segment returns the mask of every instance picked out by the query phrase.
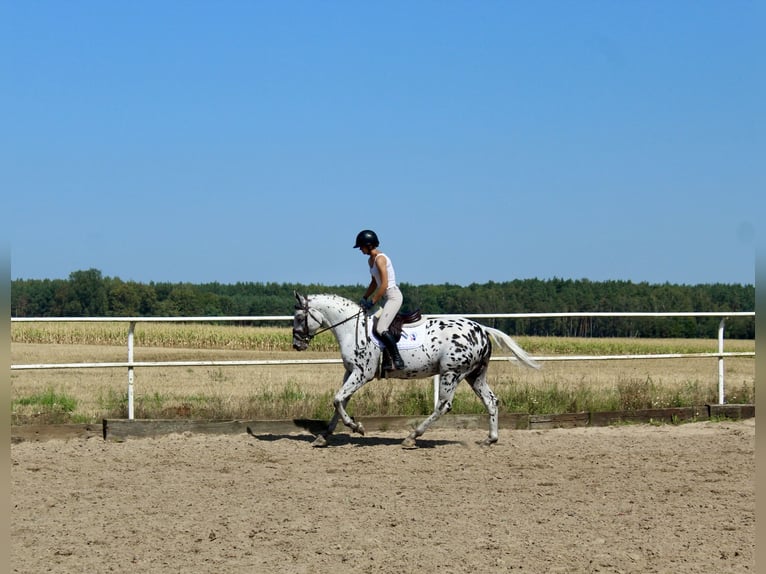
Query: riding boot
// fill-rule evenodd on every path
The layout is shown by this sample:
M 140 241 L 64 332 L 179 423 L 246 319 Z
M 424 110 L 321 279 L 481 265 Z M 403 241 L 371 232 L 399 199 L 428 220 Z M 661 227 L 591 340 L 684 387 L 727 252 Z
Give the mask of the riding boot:
M 393 336 L 389 331 L 380 332 L 380 338 L 393 361 L 393 365 L 395 369 L 400 370 L 404 369 L 405 365 Z

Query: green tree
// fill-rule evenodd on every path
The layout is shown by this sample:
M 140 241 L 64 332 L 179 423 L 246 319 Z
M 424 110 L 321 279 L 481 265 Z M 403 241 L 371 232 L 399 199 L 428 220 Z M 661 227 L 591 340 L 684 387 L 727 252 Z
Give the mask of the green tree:
M 73 316 L 106 316 L 109 307 L 107 289 L 100 270 L 96 269 L 71 272 L 69 278 L 68 292 L 65 296 L 66 300 L 64 310 L 65 314 Z
M 140 285 L 133 282 L 124 282 L 118 278 L 108 281 L 108 290 L 109 314 L 113 316 L 131 317 L 140 315 L 141 304 L 142 300 Z

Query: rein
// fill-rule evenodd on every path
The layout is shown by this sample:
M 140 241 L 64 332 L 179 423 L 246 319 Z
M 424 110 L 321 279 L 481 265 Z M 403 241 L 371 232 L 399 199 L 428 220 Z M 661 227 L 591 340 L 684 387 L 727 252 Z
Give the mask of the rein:
M 360 314 L 365 310 L 361 309 L 356 313 L 348 317 L 347 318 L 325 328 L 319 329 L 312 334 L 309 332 L 308 319 L 310 312 L 308 303 L 308 299 L 306 299 L 306 305 L 302 307 L 297 306 L 294 308 L 302 310 L 305 312 L 304 320 L 305 330 L 305 336 L 301 335 L 302 338 L 308 342 L 310 342 L 313 338 L 319 334 L 332 329 L 353 319 L 358 319 Z
M 355 318 L 358 318 L 363 311 L 362 309 L 355 314 L 347 318 L 328 327 L 317 330 L 313 335 L 310 335 L 312 338 L 317 335 L 323 332 L 330 330 Z

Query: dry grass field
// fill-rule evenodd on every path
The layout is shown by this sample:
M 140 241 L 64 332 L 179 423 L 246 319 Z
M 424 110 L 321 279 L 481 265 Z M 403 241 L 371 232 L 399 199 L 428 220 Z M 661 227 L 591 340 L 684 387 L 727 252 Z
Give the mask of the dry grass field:
M 501 401 L 501 411 L 541 413 L 681 406 L 717 402 L 718 371 L 716 358 L 597 361 L 545 361 L 539 372 L 510 361 L 494 360 L 490 368 L 489 381 Z M 331 414 L 332 396 L 342 381 L 343 369 L 339 363 L 279 366 L 136 367 L 134 381 L 136 418 L 191 418 L 224 419 L 312 417 L 325 418 Z M 127 416 L 127 368 L 90 368 L 86 369 L 12 370 L 12 422 L 87 422 Z M 290 350 L 290 329 L 193 325 L 149 324 L 137 328 L 135 361 L 215 361 L 340 358 L 331 338 L 318 338 L 307 353 Z M 11 364 L 125 362 L 127 358 L 126 325 L 120 324 L 12 324 Z M 518 342 L 534 356 L 716 352 L 716 340 L 586 339 L 519 337 Z M 418 381 L 376 380 L 367 385 L 352 400 L 349 409 L 357 414 L 420 414 L 430 411 L 432 396 L 431 378 Z M 726 402 L 754 402 L 754 361 L 753 357 L 725 359 Z M 483 407 L 466 385 L 462 385 L 456 396 L 454 412 L 483 412 Z M 725 351 L 754 351 L 754 341 L 727 341 Z

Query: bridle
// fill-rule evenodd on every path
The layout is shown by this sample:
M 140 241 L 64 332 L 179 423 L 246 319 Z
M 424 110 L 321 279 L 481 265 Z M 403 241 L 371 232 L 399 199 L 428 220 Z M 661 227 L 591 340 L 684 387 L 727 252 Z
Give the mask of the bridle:
M 308 321 L 311 310 L 309 307 L 309 300 L 306 296 L 304 305 L 295 304 L 295 310 L 304 310 L 304 322 L 300 333 L 294 326 L 292 335 L 308 345 L 313 338 L 319 334 L 332 329 L 353 319 L 358 319 L 364 310 L 360 308 L 358 312 L 334 324 L 324 328 L 319 329 L 312 334 L 309 329 Z M 321 321 L 313 317 L 315 321 L 317 321 L 321 326 Z

